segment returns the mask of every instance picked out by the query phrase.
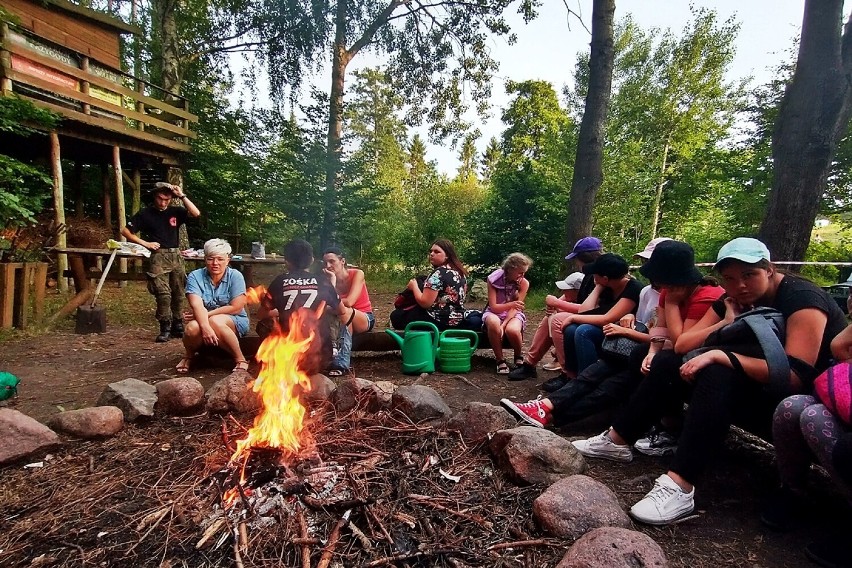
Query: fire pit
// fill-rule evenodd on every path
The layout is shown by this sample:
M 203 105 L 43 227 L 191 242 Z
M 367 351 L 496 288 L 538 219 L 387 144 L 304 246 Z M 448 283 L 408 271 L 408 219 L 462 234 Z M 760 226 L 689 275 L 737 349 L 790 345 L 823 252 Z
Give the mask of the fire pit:
M 311 384 L 295 363 L 313 339 L 301 325 L 291 325 L 289 334 L 273 333 L 257 353 L 262 368 L 252 387 L 263 399 L 263 409 L 247 428 L 250 418 L 201 416 L 163 419 L 142 428 L 130 427 L 106 442 L 87 442 L 61 452 L 40 469 L 4 471 L 0 525 L 0 555 L 12 565 L 102 566 L 299 566 L 303 568 L 337 566 L 555 566 L 567 543 L 541 537 L 531 518 L 533 501 L 542 488 L 513 486 L 496 470 L 483 447 L 466 445 L 459 435 L 411 423 L 405 416 L 387 411 L 367 412 L 364 405 L 341 415 L 328 403 L 308 411 L 299 401 L 299 394 Z

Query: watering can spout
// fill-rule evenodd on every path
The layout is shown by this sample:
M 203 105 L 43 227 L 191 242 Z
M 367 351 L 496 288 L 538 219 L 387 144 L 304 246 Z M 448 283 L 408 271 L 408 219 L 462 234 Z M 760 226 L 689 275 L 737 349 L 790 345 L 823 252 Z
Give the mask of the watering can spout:
M 403 346 L 403 337 L 398 334 L 392 330 L 390 329 L 386 329 L 385 332 L 389 335 L 396 341 L 399 346 L 401 350 Z

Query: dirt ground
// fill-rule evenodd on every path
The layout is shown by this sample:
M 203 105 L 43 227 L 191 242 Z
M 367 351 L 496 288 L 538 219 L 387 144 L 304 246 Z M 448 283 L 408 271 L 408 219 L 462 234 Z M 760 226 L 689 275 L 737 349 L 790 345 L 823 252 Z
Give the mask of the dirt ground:
M 812 566 L 801 551 L 811 539 L 823 535 L 838 517 L 848 513 L 842 499 L 830 488 L 818 471 L 814 471 L 813 514 L 807 528 L 790 534 L 776 534 L 762 527 L 758 519 L 762 500 L 776 483 L 771 450 L 734 435 L 713 469 L 696 491 L 699 517 L 667 528 L 636 526 L 660 543 L 674 566 L 714 566 L 785 567 Z M 44 421 L 57 412 L 94 405 L 106 384 L 129 377 L 152 383 L 177 376 L 174 369 L 182 351 L 179 340 L 157 345 L 152 317 L 145 315 L 134 325 L 120 326 L 109 323 L 106 335 L 76 335 L 70 331 L 57 331 L 31 339 L 13 340 L 0 344 L 0 371 L 12 372 L 22 380 L 18 397 L 2 404 Z M 535 381 L 509 382 L 494 373 L 494 359 L 490 351 L 479 351 L 473 360 L 473 370 L 462 377 L 435 373 L 421 383 L 434 387 L 455 411 L 471 400 L 497 404 L 503 396 L 525 401 L 540 394 Z M 625 465 L 589 459 L 589 475 L 611 486 L 627 508 L 644 494 L 666 466 L 665 459 L 637 455 L 633 463 Z M 352 360 L 357 376 L 372 380 L 389 380 L 398 384 L 409 384 L 418 378 L 400 374 L 399 353 L 356 353 Z M 189 373 L 207 387 L 230 372 L 231 363 L 223 359 L 198 366 Z M 599 433 L 606 425 L 609 417 L 599 416 L 569 427 L 560 433 L 571 438 Z M 373 296 L 378 330 L 385 326 L 393 297 L 387 293 Z M 541 371 L 538 376 L 546 378 L 553 374 Z

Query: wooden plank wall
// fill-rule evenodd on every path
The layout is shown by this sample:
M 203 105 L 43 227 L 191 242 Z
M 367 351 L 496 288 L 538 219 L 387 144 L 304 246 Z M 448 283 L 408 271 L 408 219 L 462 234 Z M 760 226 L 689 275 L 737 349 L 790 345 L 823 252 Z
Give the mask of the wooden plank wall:
M 20 19 L 20 25 L 39 36 L 83 54 L 114 68 L 120 69 L 119 52 L 119 39 L 117 30 L 110 30 L 73 14 L 56 9 L 51 10 L 38 3 L 27 0 L 0 0 L 0 5 Z

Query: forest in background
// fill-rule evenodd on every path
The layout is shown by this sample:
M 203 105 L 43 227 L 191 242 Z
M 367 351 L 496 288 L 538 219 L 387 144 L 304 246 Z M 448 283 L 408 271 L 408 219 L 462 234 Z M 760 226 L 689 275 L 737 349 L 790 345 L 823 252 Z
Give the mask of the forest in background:
M 478 152 L 476 121 L 468 119 L 468 106 L 482 106 L 497 68 L 477 51 L 484 33 L 511 34 L 500 20 L 457 28 L 450 39 L 468 47 L 470 60 L 455 69 L 440 68 L 440 40 L 430 43 L 435 63 L 427 80 L 400 85 L 421 70 L 405 46 L 419 33 L 402 22 L 372 32 L 371 44 L 390 54 L 386 65 L 348 71 L 342 106 L 333 105 L 334 91 L 301 84 L 329 57 L 329 28 L 318 25 L 307 37 L 290 38 L 286 9 L 296 0 L 277 3 L 278 11 L 237 0 L 214 6 L 200 0 L 83 3 L 140 25 L 145 36 L 124 38 L 125 70 L 182 94 L 199 117 L 198 134 L 184 172 L 186 186 L 203 213 L 203 221 L 190 231 L 193 246 L 210 237 L 239 235 L 244 250 L 251 241 L 263 241 L 271 252 L 293 237 L 342 245 L 350 261 L 373 271 L 406 273 L 424 264 L 429 243 L 438 236 L 454 240 L 465 263 L 486 271 L 510 252 L 521 251 L 535 259 L 531 281 L 547 287 L 564 268 L 566 214 L 588 78 L 588 54 L 565 68 L 567 89 L 535 80 L 505 83 L 511 104 L 499 110 L 505 129 Z M 603 158 L 604 180 L 594 205 L 592 231 L 609 250 L 629 257 L 657 235 L 690 241 L 700 261 L 712 260 L 721 244 L 734 236 L 758 234 L 772 182 L 771 140 L 774 122 L 795 63 L 778 69 L 774 81 L 761 85 L 727 77 L 739 28 L 735 20 L 720 21 L 715 12 L 694 7 L 691 20 L 676 30 L 642 29 L 627 15 L 617 19 L 612 87 Z M 852 142 L 847 135 L 839 145 L 819 214 L 832 222 L 826 237 L 812 240 L 805 260 L 849 261 L 852 257 L 849 178 L 852 167 Z M 429 144 L 457 144 L 460 166 L 453 176 L 441 173 L 429 156 Z M 87 216 L 102 219 L 100 169 L 93 168 L 86 180 Z M 329 144 L 334 111 L 340 113 L 339 167 L 329 191 Z M 366 13 L 348 26 L 354 37 L 363 37 L 381 14 Z M 260 92 L 251 69 L 266 68 L 272 81 L 269 93 Z M 832 268 L 813 275 L 825 282 L 838 281 L 844 274 Z M 165 24 L 175 27 L 178 47 L 163 44 Z M 235 76 L 235 57 L 246 57 L 248 75 Z M 0 188 L 0 211 L 5 225 L 21 217 L 5 211 Z M 39 183 L 32 183 L 26 204 L 39 203 Z M 236 105 L 231 102 L 236 89 L 254 94 Z M 425 141 L 413 128 L 428 123 L 431 137 Z M 497 16 L 512 2 L 493 2 Z M 534 17 L 534 2 L 519 5 Z M 462 81 L 475 85 L 464 91 Z

